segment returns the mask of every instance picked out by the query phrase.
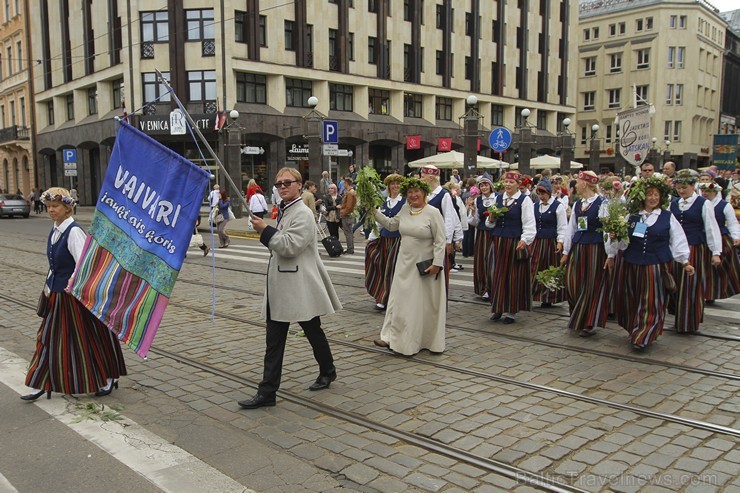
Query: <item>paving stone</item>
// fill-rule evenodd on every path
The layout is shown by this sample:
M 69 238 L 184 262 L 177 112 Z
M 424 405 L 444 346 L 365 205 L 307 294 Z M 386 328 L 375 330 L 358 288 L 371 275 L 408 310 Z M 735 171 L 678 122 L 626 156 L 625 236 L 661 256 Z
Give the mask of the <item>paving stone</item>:
M 572 458 L 575 461 L 593 465 L 600 463 L 606 456 L 606 454 L 591 450 L 582 450 L 574 455 Z
M 687 457 L 683 457 L 678 459 L 673 465 L 673 467 L 680 470 L 694 473 L 698 473 L 704 470 L 707 466 L 707 462 L 699 459 Z
M 528 471 L 540 472 L 547 468 L 552 464 L 552 460 L 545 457 L 539 456 L 533 456 L 529 457 L 516 466 Z
M 540 452 L 542 456 L 543 455 L 554 460 L 558 460 L 564 457 L 572 452 L 572 450 L 568 448 L 557 445 L 552 447 L 551 447 Z
M 407 483 L 412 485 L 417 486 L 427 491 L 435 492 L 439 491 L 447 485 L 447 482 L 439 478 L 430 478 L 421 474 L 416 473 L 410 475 L 405 479 Z
M 318 467 L 336 474 L 350 466 L 353 462 L 344 457 L 338 455 L 325 453 L 320 457 L 316 459 L 313 463 Z
M 386 474 L 388 474 L 397 478 L 404 478 L 412 471 L 411 469 L 398 463 L 379 457 L 374 457 L 367 460 L 366 463 L 369 466 L 379 470 Z
M 379 473 L 375 470 L 363 464 L 354 463 L 341 471 L 349 480 L 362 485 L 366 484 L 378 477 Z

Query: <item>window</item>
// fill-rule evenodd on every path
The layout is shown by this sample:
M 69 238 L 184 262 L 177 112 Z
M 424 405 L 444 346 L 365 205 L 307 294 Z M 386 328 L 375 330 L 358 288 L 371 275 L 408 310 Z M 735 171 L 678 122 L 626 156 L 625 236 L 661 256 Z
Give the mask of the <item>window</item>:
M 55 121 L 54 114 L 54 105 L 53 101 L 48 101 L 46 104 L 47 115 L 47 119 L 48 125 L 54 125 Z
M 354 61 L 355 60 L 354 51 L 354 33 L 349 33 L 348 36 L 348 57 L 350 61 Z
M 673 104 L 674 96 L 674 85 L 672 84 L 667 84 L 666 89 L 666 99 L 665 104 L 667 105 L 671 105 Z
M 599 29 L 598 27 L 594 27 L 593 29 L 592 27 L 592 38 L 595 40 L 599 38 Z
M 636 19 L 636 24 L 635 28 L 637 32 L 640 32 L 644 30 L 644 20 L 642 19 Z
M 608 90 L 609 102 L 607 107 L 611 109 L 620 108 L 621 104 L 621 88 L 612 89 Z
M 583 32 L 583 37 L 584 41 L 586 41 L 590 40 L 590 29 L 584 29 Z
M 166 87 L 162 84 L 158 83 L 157 74 L 152 72 L 147 73 L 142 73 L 142 85 L 144 100 L 146 102 L 169 102 L 171 99 L 171 94 L 167 92 Z M 170 72 L 163 72 L 162 74 L 166 81 L 170 79 Z
M 187 71 L 188 85 L 189 102 L 214 101 L 217 99 L 216 94 L 216 74 L 215 69 L 211 71 Z
M 155 11 L 153 12 L 140 12 L 141 34 L 143 42 L 165 42 L 169 40 L 168 29 L 168 11 Z
M 614 35 L 615 37 L 617 33 L 616 24 L 610 24 L 609 27 L 609 36 L 613 37 Z
M 383 0 L 368 0 L 368 12 L 378 13 L 378 2 Z
M 368 37 L 368 63 L 373 64 L 377 64 L 377 38 L 373 37 Z
M 113 108 L 121 108 L 123 100 L 123 93 L 124 79 L 117 79 L 111 82 L 111 88 L 112 94 Z
M 4 78 L 4 74 L 2 68 L 3 68 L 2 59 L 2 55 L 0 52 L 0 80 Z
M 645 20 L 645 29 L 648 30 L 652 30 L 653 28 L 653 17 L 647 17 Z
M 670 68 L 674 68 L 675 64 L 675 47 L 670 46 L 672 47 L 668 47 L 668 56 L 667 67 Z
M 595 109 L 595 93 L 596 92 L 592 91 L 582 93 L 584 97 L 583 99 L 584 103 L 583 104 L 583 110 L 586 111 Z
M 504 109 L 503 105 L 499 105 L 493 104 L 491 107 L 492 114 L 491 117 L 491 124 L 498 126 L 504 126 Z
M 436 66 L 436 74 L 439 75 L 443 75 L 444 73 L 444 52 L 437 49 L 436 54 L 435 64 Z
M 349 85 L 335 84 L 329 84 L 330 92 L 330 109 L 338 111 L 353 111 L 353 86 Z
M 11 99 L 10 104 L 10 105 L 11 126 L 14 127 L 16 126 L 16 114 L 15 101 Z
M 681 15 L 680 17 L 679 15 L 679 20 L 678 27 L 681 29 L 686 29 L 687 25 L 687 16 L 685 15 Z
M 75 116 L 74 115 L 74 97 L 71 93 L 65 97 L 66 107 L 66 120 L 69 121 L 74 120 Z
M 5 107 L 4 105 L 0 105 L 0 128 L 5 128 Z
M 87 97 L 88 111 L 88 115 L 92 115 L 97 114 L 98 110 L 97 109 L 97 91 L 96 87 L 92 87 L 87 89 Z
M 389 113 L 390 99 L 390 93 L 386 90 L 374 89 L 370 88 L 368 92 L 369 102 L 369 113 L 386 115 Z
M 294 28 L 294 21 L 288 20 L 284 20 L 284 35 L 285 49 L 289 51 L 295 51 Z
M 674 121 L 673 128 L 673 141 L 678 143 L 681 139 L 681 121 Z
M 309 80 L 286 78 L 286 105 L 290 107 L 308 108 L 308 100 L 312 94 L 312 82 Z
M 26 113 L 26 107 L 25 100 L 24 96 L 19 98 L 20 108 L 21 126 L 25 128 L 27 126 Z
M 672 125 L 672 121 L 665 121 L 664 126 L 664 139 L 665 141 L 669 141 L 671 136 Z
M 338 70 L 338 62 L 336 65 L 332 62 L 336 57 L 338 52 L 337 47 L 338 30 L 329 28 L 328 45 L 328 51 L 330 59 L 330 70 Z
M 436 23 L 436 27 L 439 29 L 442 29 L 444 24 L 444 6 L 442 5 L 437 4 L 436 7 L 436 15 L 435 19 Z
M 683 84 L 676 84 L 675 89 L 675 100 L 674 98 L 675 105 L 682 105 L 683 88 Z
M 467 80 L 471 80 L 472 78 L 472 58 L 467 56 L 465 57 L 464 66 L 464 71 L 465 79 Z
M 266 31 L 266 16 L 260 14 L 259 19 L 259 44 L 262 48 L 267 46 L 266 40 L 267 38 Z
M 186 10 L 187 33 L 186 38 L 188 41 L 201 40 L 211 40 L 215 39 L 214 9 L 199 9 L 197 10 Z
M 403 5 L 403 15 L 404 21 L 411 21 L 412 19 L 412 14 L 410 6 L 410 0 L 404 0 Z
M 540 129 L 544 130 L 546 129 L 547 121 L 547 112 L 541 109 L 537 111 L 537 128 Z
M 669 19 L 669 25 L 670 29 L 676 29 L 677 27 L 677 17 L 679 17 L 675 15 L 671 15 Z
M 605 139 L 605 143 L 611 143 L 612 141 L 612 127 L 614 127 L 610 124 L 606 125 L 605 126 L 605 133 L 604 131 Z
M 622 71 L 622 53 L 615 53 L 610 55 L 610 73 L 617 73 Z
M 246 33 L 246 12 L 242 11 L 235 11 L 234 19 L 235 25 L 235 42 L 245 43 L 247 42 Z
M 642 69 L 649 68 L 649 59 L 650 49 L 641 49 L 637 51 L 637 69 Z
M 247 103 L 266 104 L 266 75 L 237 72 L 236 77 L 237 101 Z
M 420 94 L 416 94 L 406 93 L 404 96 L 404 116 L 412 118 L 422 118 L 422 97 Z
M 684 68 L 685 52 L 685 47 L 678 47 L 677 50 L 677 60 L 676 67 L 680 69 Z
M 595 75 L 596 73 L 596 57 L 588 57 L 584 59 L 585 64 L 585 68 L 584 75 L 587 76 Z
M 452 98 L 438 97 L 436 99 L 435 115 L 437 120 L 443 120 L 452 121 Z
M 647 105 L 648 103 L 648 85 L 641 85 L 636 87 L 637 102 L 638 106 Z
M 7 50 L 7 54 L 6 59 L 7 57 L 8 74 L 11 75 L 15 72 L 13 71 L 12 56 L 12 47 L 8 46 L 6 52 Z
M 22 45 L 21 41 L 17 41 L 17 50 L 18 68 L 19 72 L 23 70 L 23 58 Z
M 624 35 L 626 31 L 626 22 L 621 22 L 619 23 L 618 24 L 618 34 L 620 35 Z
M 581 144 L 586 144 L 587 140 L 587 130 L 586 126 L 582 126 L 584 127 L 581 127 Z

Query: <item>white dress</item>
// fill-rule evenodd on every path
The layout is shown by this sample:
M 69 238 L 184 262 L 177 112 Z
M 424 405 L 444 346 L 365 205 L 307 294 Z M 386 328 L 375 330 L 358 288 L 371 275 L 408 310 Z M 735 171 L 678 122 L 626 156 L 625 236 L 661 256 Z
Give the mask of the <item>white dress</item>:
M 401 239 L 398 257 L 380 338 L 389 344 L 393 351 L 406 355 L 414 355 L 422 349 L 427 349 L 433 352 L 442 352 L 445 348 L 446 298 L 444 271 L 440 271 L 439 276 L 429 275 L 421 276 L 416 266 L 418 262 L 433 258 L 433 265 L 443 267 L 446 246 L 445 223 L 438 209 L 427 204 L 418 215 L 410 215 L 409 203 L 405 203 L 396 217 L 388 218 L 378 211 L 374 212 L 377 222 L 390 231 L 400 231 Z

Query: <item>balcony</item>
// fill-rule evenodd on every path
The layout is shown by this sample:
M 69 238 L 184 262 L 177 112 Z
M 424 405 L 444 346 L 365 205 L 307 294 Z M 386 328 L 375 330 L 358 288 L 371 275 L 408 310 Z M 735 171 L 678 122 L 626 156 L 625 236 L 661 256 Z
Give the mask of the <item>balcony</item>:
M 3 143 L 21 140 L 30 140 L 30 127 L 11 126 L 0 130 L 0 143 Z

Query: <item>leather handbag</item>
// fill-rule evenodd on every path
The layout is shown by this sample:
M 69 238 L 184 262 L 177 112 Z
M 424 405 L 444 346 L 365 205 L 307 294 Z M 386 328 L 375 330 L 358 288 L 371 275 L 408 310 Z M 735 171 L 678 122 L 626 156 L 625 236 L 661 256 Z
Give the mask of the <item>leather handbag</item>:
M 42 289 L 39 297 L 37 305 L 36 312 L 39 317 L 44 318 L 48 315 L 50 307 L 49 306 L 49 298 L 46 294 L 44 289 Z
M 425 276 L 429 274 L 426 270 L 428 268 L 432 265 L 433 265 L 433 259 L 427 259 L 429 260 L 424 260 L 416 263 L 416 266 L 419 272 L 420 276 Z

